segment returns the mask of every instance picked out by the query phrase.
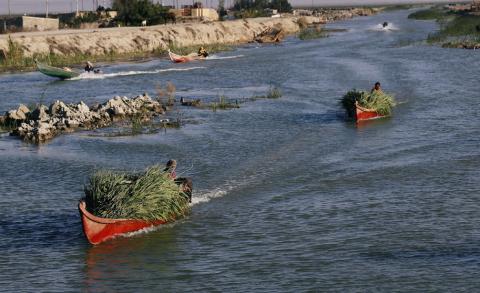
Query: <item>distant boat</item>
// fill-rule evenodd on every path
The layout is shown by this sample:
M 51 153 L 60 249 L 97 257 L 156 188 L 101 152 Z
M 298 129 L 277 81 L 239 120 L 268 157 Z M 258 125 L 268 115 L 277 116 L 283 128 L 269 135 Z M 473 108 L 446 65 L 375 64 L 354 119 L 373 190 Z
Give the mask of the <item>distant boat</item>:
M 54 77 L 62 79 L 68 79 L 80 76 L 80 73 L 70 70 L 51 66 L 39 62 L 35 60 L 36 65 L 38 70 L 39 71 L 44 74 L 51 77 Z
M 177 63 L 183 63 L 192 61 L 197 60 L 204 60 L 207 58 L 202 56 L 198 56 L 198 54 L 194 53 L 192 53 L 188 55 L 179 55 L 174 53 L 169 50 L 168 49 L 169 56 L 172 62 Z

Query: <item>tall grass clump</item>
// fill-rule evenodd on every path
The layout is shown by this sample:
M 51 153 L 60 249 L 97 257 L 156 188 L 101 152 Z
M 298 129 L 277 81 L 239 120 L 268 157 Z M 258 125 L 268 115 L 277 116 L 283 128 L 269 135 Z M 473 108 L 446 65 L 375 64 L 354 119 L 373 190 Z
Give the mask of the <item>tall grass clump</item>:
M 214 111 L 221 110 L 225 110 L 237 108 L 240 108 L 240 106 L 237 100 L 236 100 L 233 102 L 227 97 L 223 95 L 221 95 L 218 100 L 218 102 L 213 102 L 206 106 L 212 109 Z
M 365 91 L 358 91 L 354 89 L 354 90 L 348 92 L 344 95 L 340 101 L 341 104 L 346 111 L 349 117 L 354 117 L 355 113 L 355 102 L 357 102 L 361 107 L 374 110 L 382 115 L 388 116 L 392 114 L 392 109 L 395 105 L 395 101 L 393 97 L 389 95 L 382 92 L 377 92 L 369 93 Z
M 266 98 L 269 99 L 277 99 L 281 97 L 282 97 L 282 93 L 280 89 L 274 86 L 270 86 L 269 91 L 267 93 Z
M 328 37 L 328 34 L 321 29 L 320 27 L 316 27 L 312 28 L 313 27 L 309 27 L 302 29 L 298 34 L 298 38 L 301 40 L 310 40 L 319 38 Z
M 103 170 L 97 171 L 91 175 L 88 182 L 85 187 L 85 200 L 89 211 L 97 216 L 105 218 L 121 218 L 151 220 L 159 220 L 170 221 L 183 216 L 188 212 L 188 197 L 182 192 L 180 187 L 169 177 L 169 174 L 163 171 L 163 167 L 155 165 L 140 173 L 130 173 L 117 171 Z

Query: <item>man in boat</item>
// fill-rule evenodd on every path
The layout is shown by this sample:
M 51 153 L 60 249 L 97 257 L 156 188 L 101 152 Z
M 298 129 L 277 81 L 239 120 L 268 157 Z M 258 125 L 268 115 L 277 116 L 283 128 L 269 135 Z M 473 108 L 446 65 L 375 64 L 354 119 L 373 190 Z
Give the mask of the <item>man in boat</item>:
M 168 176 L 178 185 L 182 187 L 182 191 L 188 198 L 189 202 L 191 202 L 193 184 L 191 178 L 181 177 L 177 178 L 176 175 L 176 167 L 177 165 L 176 160 L 172 159 L 167 162 L 166 167 L 163 172 L 169 172 Z
M 374 86 L 371 91 L 371 94 L 377 93 L 380 94 L 384 92 L 382 91 L 380 82 L 376 82 Z
M 382 24 L 384 29 L 386 27 L 388 26 L 388 22 L 385 22 Z
M 205 58 L 209 56 L 209 54 L 203 46 L 199 48 L 198 53 L 197 53 L 199 57 L 203 57 Z
M 374 85 L 374 86 L 371 91 L 371 94 L 383 94 L 383 91 L 382 91 L 380 82 L 376 82 Z M 371 109 L 363 107 L 359 105 L 358 101 L 355 101 L 355 104 L 357 108 L 365 112 L 372 112 L 376 110 L 372 109 Z
M 94 71 L 94 69 L 93 64 L 89 61 L 87 61 L 84 69 L 86 72 L 90 72 Z

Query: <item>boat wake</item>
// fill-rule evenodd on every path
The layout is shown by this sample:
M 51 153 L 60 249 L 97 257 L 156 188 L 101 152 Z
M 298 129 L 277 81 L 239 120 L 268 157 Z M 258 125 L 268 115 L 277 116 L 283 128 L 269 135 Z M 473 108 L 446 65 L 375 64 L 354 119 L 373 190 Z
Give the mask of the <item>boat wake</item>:
M 144 74 L 156 74 L 164 72 L 170 72 L 187 71 L 206 68 L 204 67 L 190 67 L 188 68 L 177 68 L 159 69 L 155 70 L 135 71 L 128 71 L 113 73 L 102 73 L 98 74 L 88 73 L 83 73 L 79 76 L 68 80 L 96 79 L 102 79 L 115 77 L 122 76 L 141 75 Z
M 244 57 L 244 55 L 227 56 L 219 56 L 214 55 L 207 57 L 207 60 L 217 60 L 230 59 L 234 59 Z
M 383 24 L 378 24 L 371 28 L 371 30 L 378 31 L 395 31 L 399 29 L 394 25 L 395 24 L 389 23 L 388 25 L 384 27 Z
M 233 187 L 232 188 L 228 188 L 224 190 L 218 188 L 214 190 L 210 191 L 204 191 L 200 190 L 199 192 L 194 192 L 194 196 L 192 197 L 192 201 L 191 205 L 193 206 L 201 203 L 205 203 L 208 202 L 213 199 L 225 196 Z

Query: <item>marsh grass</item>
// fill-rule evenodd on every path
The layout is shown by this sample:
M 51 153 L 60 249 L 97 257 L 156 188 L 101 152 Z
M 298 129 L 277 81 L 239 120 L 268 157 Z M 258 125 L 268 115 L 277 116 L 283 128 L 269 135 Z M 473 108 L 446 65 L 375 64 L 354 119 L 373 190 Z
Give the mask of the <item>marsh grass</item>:
M 281 91 L 278 87 L 272 86 L 270 86 L 269 89 L 265 95 L 255 95 L 248 99 L 248 100 L 253 101 L 261 99 L 277 99 L 281 97 L 283 95 Z
M 440 30 L 436 33 L 429 35 L 427 41 L 431 43 L 443 41 L 453 40 L 464 41 L 471 41 L 480 39 L 480 17 L 472 15 L 464 14 L 457 14 L 454 18 L 441 24 Z
M 470 14 L 467 12 L 452 12 L 442 8 L 434 7 L 434 8 L 418 11 L 409 15 L 409 18 L 425 20 L 435 20 L 439 23 L 440 27 L 439 31 L 428 35 L 427 39 L 427 43 L 431 44 L 440 43 L 445 47 L 456 47 L 460 45 L 473 46 L 480 43 L 480 16 Z
M 421 10 L 414 12 L 409 15 L 408 16 L 409 19 L 424 20 L 440 20 L 446 17 L 448 13 L 446 10 L 438 7 L 432 7 L 432 8 Z
M 8 43 L 8 50 L 5 54 L 4 58 L 0 58 L 0 71 L 9 71 L 32 70 L 36 69 L 35 60 L 52 66 L 61 67 L 83 64 L 87 60 L 94 62 L 109 62 L 121 60 L 130 61 L 143 59 L 148 57 L 165 55 L 166 51 L 158 52 L 158 55 L 150 52 L 141 52 L 137 51 L 129 53 L 119 53 L 115 51 L 111 51 L 106 54 L 98 55 L 85 54 L 77 52 L 66 55 L 46 54 L 35 54 L 32 56 L 24 56 L 24 51 L 22 47 L 9 36 Z
M 168 106 L 174 106 L 175 102 L 176 91 L 176 87 L 172 82 L 168 81 L 164 89 L 160 83 L 159 82 L 156 86 L 157 97 L 157 101 L 162 104 L 162 105 L 165 109 Z
M 187 213 L 189 208 L 188 197 L 181 192 L 180 188 L 168 175 L 161 166 L 156 165 L 146 169 L 144 172 L 135 172 L 131 173 L 118 171 L 106 170 L 100 170 L 93 173 L 89 178 L 88 182 L 85 186 L 85 200 L 87 205 L 87 209 L 96 216 L 107 218 L 123 218 L 149 220 L 159 220 L 170 221 L 182 217 Z
M 227 110 L 231 109 L 240 108 L 240 105 L 238 100 L 233 101 L 225 95 L 220 95 L 222 96 L 219 96 L 218 102 L 213 102 L 202 107 L 206 107 L 212 109 L 212 111 L 223 110 Z
M 308 27 L 301 30 L 298 34 L 298 38 L 301 40 L 309 40 L 321 38 L 328 37 L 328 33 L 327 33 L 317 26 L 318 27 Z

